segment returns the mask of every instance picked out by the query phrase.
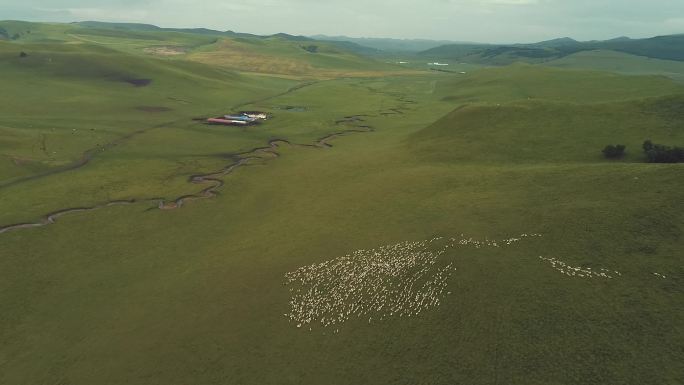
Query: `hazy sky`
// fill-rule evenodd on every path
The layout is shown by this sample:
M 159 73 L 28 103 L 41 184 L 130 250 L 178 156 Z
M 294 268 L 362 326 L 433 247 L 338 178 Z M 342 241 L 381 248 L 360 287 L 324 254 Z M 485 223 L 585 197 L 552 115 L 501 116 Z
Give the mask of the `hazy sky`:
M 684 0 L 342 0 L 109 0 L 0 0 L 0 19 L 15 19 L 41 21 L 79 21 L 86 20 L 140 22 L 169 27 L 205 27 L 214 29 L 265 34 L 280 32 L 308 35 L 318 34 L 381 37 L 445 39 L 463 41 L 496 42 L 528 42 L 566 36 L 584 40 L 603 39 L 626 35 L 632 37 L 647 37 L 662 34 L 684 33 Z

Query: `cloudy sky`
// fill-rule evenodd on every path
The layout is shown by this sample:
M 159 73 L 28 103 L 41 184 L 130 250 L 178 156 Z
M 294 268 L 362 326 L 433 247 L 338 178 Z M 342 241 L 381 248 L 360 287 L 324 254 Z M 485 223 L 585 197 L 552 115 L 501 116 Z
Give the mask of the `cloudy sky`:
M 0 0 L 0 19 L 11 19 L 66 22 L 88 20 L 149 23 L 167 27 L 200 27 L 263 34 L 282 32 L 307 35 L 320 34 L 368 37 L 423 38 L 486 42 L 528 42 L 567 36 L 583 40 L 604 39 L 625 35 L 632 37 L 647 37 L 664 34 L 684 33 L 684 0 L 229 0 Z

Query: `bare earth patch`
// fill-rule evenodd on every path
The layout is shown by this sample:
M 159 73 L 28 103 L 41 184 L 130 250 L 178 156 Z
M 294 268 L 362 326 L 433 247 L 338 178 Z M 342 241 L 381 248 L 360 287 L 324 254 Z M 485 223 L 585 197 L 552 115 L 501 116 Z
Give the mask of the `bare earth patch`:
M 148 54 L 163 56 L 174 56 L 183 55 L 187 53 L 186 49 L 181 47 L 173 46 L 158 46 L 154 47 L 148 47 L 143 49 L 144 52 Z

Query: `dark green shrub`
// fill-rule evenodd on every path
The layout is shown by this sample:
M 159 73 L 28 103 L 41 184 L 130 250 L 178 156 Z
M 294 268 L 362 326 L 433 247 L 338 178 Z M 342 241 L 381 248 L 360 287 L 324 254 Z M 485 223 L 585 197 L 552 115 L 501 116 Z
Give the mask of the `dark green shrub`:
M 619 158 L 623 157 L 625 153 L 626 147 L 625 145 L 621 145 L 617 144 L 619 145 L 609 145 L 604 148 L 602 152 L 606 158 L 613 159 Z
M 643 143 L 643 148 L 649 163 L 675 163 L 684 162 L 684 148 L 676 147 L 671 147 L 659 144 L 655 144 L 648 140 Z
M 643 143 L 642 147 L 645 152 L 647 152 L 653 149 L 653 144 L 651 140 L 647 140 Z
M 313 53 L 317 53 L 318 51 L 318 46 L 314 45 L 310 45 L 306 46 L 302 46 L 302 50 L 303 49 L 308 52 Z

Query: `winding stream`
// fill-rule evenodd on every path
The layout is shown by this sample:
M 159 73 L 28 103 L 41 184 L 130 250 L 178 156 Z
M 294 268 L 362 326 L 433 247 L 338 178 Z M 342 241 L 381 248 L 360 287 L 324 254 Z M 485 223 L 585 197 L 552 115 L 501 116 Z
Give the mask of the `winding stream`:
M 293 143 L 285 139 L 274 139 L 269 141 L 267 146 L 254 148 L 248 151 L 233 155 L 234 162 L 219 170 L 211 173 L 191 175 L 188 179 L 190 183 L 206 186 L 199 192 L 182 196 L 170 201 L 160 198 L 148 198 L 121 200 L 114 200 L 92 206 L 68 208 L 49 213 L 36 222 L 19 223 L 0 226 L 0 234 L 12 231 L 46 226 L 56 223 L 59 218 L 72 214 L 91 211 L 114 206 L 125 206 L 144 203 L 155 205 L 161 210 L 171 210 L 180 209 L 186 202 L 217 197 L 219 189 L 225 185 L 223 178 L 231 174 L 237 169 L 257 160 L 263 160 L 267 158 L 276 158 L 280 156 L 278 150 L 282 145 L 297 147 L 322 149 L 334 147 L 329 142 L 339 137 L 352 134 L 374 132 L 374 127 L 365 124 L 365 117 L 397 115 L 403 114 L 408 105 L 417 103 L 398 93 L 386 93 L 367 87 L 373 92 L 379 92 L 394 97 L 401 105 L 380 111 L 375 115 L 356 115 L 346 116 L 335 121 L 335 125 L 345 125 L 351 128 L 335 132 L 318 139 L 311 144 L 301 144 Z M 75 169 L 85 166 L 100 148 L 96 148 L 85 152 L 80 160 L 62 169 L 54 170 L 48 174 L 53 174 Z M 133 137 L 152 129 L 164 126 L 158 125 L 149 128 L 136 131 L 105 145 L 105 147 L 112 147 L 120 144 Z M 266 98 L 261 101 L 268 100 L 291 93 L 317 83 L 310 82 L 300 84 L 287 90 L 283 93 Z M 45 176 L 41 174 L 26 179 L 35 179 Z M 240 107 L 253 102 L 247 102 L 234 107 Z M 19 180 L 9 184 L 19 183 L 26 180 Z
M 115 200 L 88 207 L 76 207 L 63 209 L 47 214 L 36 222 L 19 223 L 0 226 L 0 234 L 12 231 L 46 226 L 56 223 L 59 218 L 71 214 L 91 211 L 114 206 L 132 205 L 141 203 L 156 204 L 159 210 L 170 210 L 179 209 L 187 202 L 203 199 L 209 199 L 218 195 L 218 190 L 226 184 L 223 178 L 231 174 L 236 170 L 256 160 L 262 160 L 266 158 L 276 158 L 280 156 L 278 149 L 282 146 L 288 146 L 323 149 L 332 147 L 331 141 L 339 137 L 357 133 L 365 133 L 374 131 L 373 127 L 364 124 L 366 115 L 356 115 L 345 117 L 336 121 L 337 125 L 351 125 L 351 128 L 329 134 L 317 140 L 312 144 L 302 144 L 292 143 L 285 139 L 274 139 L 269 141 L 267 146 L 255 148 L 245 152 L 234 155 L 235 161 L 220 170 L 205 174 L 190 175 L 189 182 L 195 184 L 207 186 L 197 193 L 182 196 L 170 201 L 160 198 L 152 198 L 121 200 Z M 378 113 L 383 116 L 402 113 L 398 108 L 392 109 Z M 83 161 L 78 163 L 75 168 L 81 167 L 90 160 L 90 156 L 85 156 Z

